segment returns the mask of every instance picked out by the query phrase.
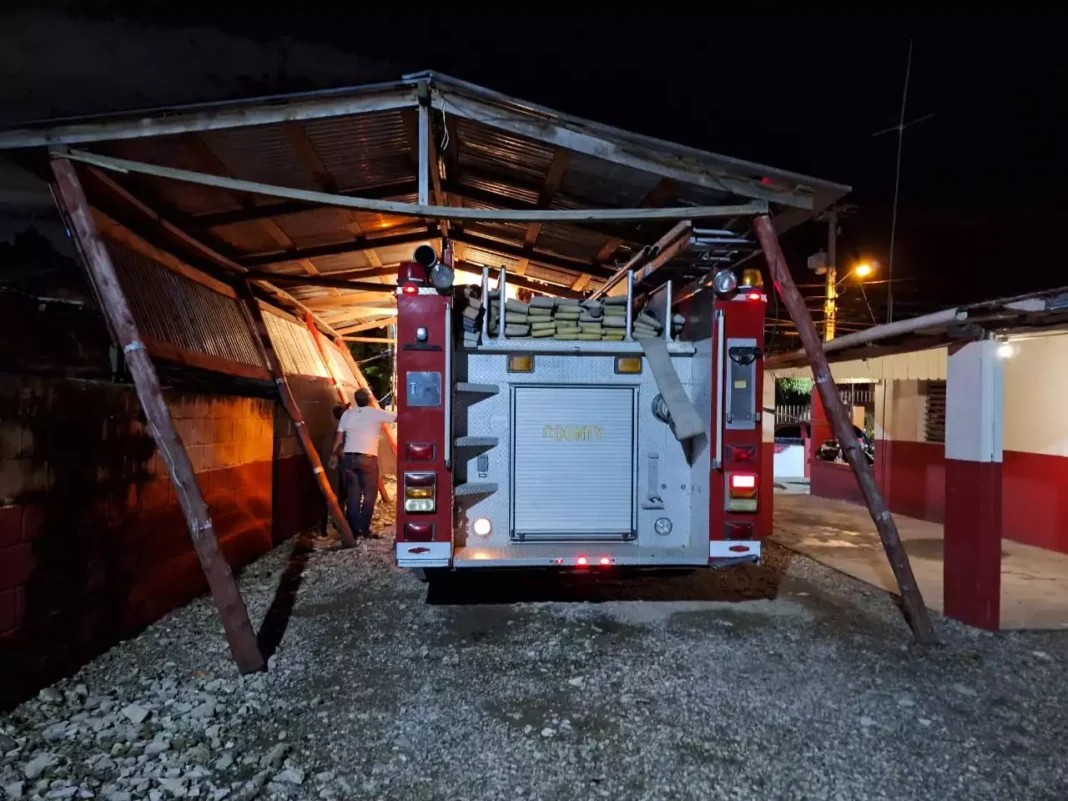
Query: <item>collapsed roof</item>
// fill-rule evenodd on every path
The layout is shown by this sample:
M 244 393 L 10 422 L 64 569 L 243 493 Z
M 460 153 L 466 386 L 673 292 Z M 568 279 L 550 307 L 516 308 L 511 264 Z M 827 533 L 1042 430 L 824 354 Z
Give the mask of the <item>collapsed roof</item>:
M 555 294 L 577 294 L 597 289 L 630 257 L 657 241 L 678 220 L 690 215 L 705 232 L 699 258 L 678 258 L 658 275 L 693 278 L 713 264 L 734 264 L 753 252 L 748 215 L 769 211 L 780 233 L 818 214 L 849 191 L 845 186 L 640 135 L 567 115 L 430 71 L 392 82 L 329 91 L 46 122 L 0 133 L 0 149 L 57 149 L 83 162 L 83 184 L 94 208 L 153 243 L 215 273 L 240 273 L 272 280 L 331 330 L 347 336 L 391 323 L 393 299 L 379 290 L 395 283 L 397 265 L 424 241 L 438 246 L 446 233 L 455 244 L 460 270 L 508 269 L 511 284 Z M 630 215 L 577 215 L 577 210 L 631 210 Z M 448 207 L 447 215 L 427 206 Z

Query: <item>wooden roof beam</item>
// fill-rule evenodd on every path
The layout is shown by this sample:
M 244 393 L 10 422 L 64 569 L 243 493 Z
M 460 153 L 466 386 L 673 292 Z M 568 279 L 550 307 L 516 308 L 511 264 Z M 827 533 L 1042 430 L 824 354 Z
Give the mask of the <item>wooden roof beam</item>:
M 536 208 L 548 208 L 560 185 L 566 172 L 570 157 L 569 151 L 557 149 L 553 156 L 537 201 Z M 528 223 L 524 238 L 524 248 L 531 248 L 535 246 L 543 224 L 538 222 Z M 516 273 L 522 276 L 525 272 L 530 259 L 525 257 L 518 262 Z
M 758 179 L 732 175 L 695 161 L 688 161 L 637 143 L 621 144 L 598 134 L 593 128 L 583 129 L 532 118 L 527 115 L 455 92 L 434 87 L 435 107 L 447 107 L 449 113 L 467 118 L 481 124 L 538 142 L 570 150 L 656 175 L 712 190 L 808 210 L 813 208 L 812 193 L 773 188 L 762 184 Z

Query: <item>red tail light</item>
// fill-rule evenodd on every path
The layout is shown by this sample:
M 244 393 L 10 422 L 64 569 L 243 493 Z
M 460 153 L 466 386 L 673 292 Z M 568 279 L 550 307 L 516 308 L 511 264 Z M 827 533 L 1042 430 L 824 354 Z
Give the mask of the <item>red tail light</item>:
M 735 472 L 728 475 L 727 488 L 726 511 L 733 512 L 756 512 L 758 507 L 758 475 L 751 473 Z
M 402 292 L 407 295 L 412 295 L 418 293 L 418 288 L 415 284 L 409 283 L 403 286 Z
M 403 530 L 404 536 L 404 540 L 411 542 L 428 542 L 433 541 L 434 535 L 434 524 L 428 523 L 414 523 L 410 522 L 405 524 Z
M 584 567 L 588 565 L 588 558 L 585 556 L 579 556 L 576 561 L 576 564 L 581 567 Z
M 406 458 L 410 461 L 433 461 L 435 452 L 435 447 L 433 443 L 408 443 L 405 450 Z
M 752 489 L 756 487 L 756 476 L 752 474 L 746 474 L 736 473 L 731 475 L 730 484 L 732 490 L 739 489 Z

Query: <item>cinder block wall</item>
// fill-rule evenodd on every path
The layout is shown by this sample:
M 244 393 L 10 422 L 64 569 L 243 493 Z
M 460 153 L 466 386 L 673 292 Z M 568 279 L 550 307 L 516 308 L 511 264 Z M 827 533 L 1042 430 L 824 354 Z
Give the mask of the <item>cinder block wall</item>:
M 161 454 L 146 429 L 134 388 L 106 382 L 0 375 L 0 675 L 0 706 L 22 695 L 51 676 L 76 665 L 207 589 Z M 287 415 L 278 403 L 266 399 L 169 393 L 167 401 L 211 509 L 214 526 L 227 559 L 235 569 L 261 555 L 282 539 L 320 523 L 323 506 Z M 324 428 L 330 408 L 302 403 L 311 428 Z

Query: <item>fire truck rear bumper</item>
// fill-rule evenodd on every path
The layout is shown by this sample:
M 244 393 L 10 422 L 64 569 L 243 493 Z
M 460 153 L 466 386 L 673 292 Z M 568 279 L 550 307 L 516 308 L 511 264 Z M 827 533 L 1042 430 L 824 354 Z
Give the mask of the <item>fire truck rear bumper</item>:
M 449 567 L 452 557 L 452 543 L 448 542 L 407 542 L 396 544 L 396 560 L 399 567 L 406 568 L 430 568 Z
M 521 567 L 593 568 L 610 566 L 657 567 L 702 566 L 713 564 L 759 561 L 761 554 L 761 543 L 757 541 L 724 541 L 709 543 L 709 550 L 655 548 L 638 546 L 633 543 L 518 543 L 506 546 L 484 546 L 470 545 L 457 549 L 453 561 L 454 568 Z

